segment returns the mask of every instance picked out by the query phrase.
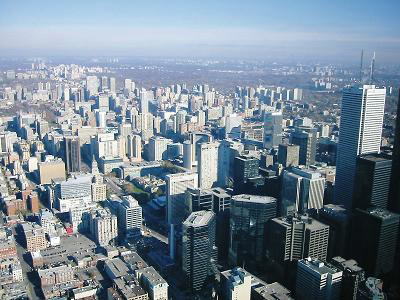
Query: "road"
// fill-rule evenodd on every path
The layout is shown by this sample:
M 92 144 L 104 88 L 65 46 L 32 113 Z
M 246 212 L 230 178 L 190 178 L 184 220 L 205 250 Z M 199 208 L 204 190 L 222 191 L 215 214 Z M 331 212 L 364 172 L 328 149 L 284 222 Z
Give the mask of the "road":
M 12 229 L 14 237 L 18 237 L 16 239 L 16 244 L 17 254 L 19 261 L 20 261 L 23 274 L 24 281 L 24 285 L 27 286 L 27 290 L 29 299 L 35 300 L 39 300 L 40 299 L 36 294 L 34 288 L 34 283 L 31 282 L 28 277 L 29 272 L 32 278 L 33 273 L 31 272 L 31 268 L 26 261 L 25 262 L 24 256 L 27 252 L 26 253 L 25 247 L 24 249 L 20 243 L 21 239 L 17 234 L 16 236 L 15 225 Z
M 113 178 L 104 176 L 105 181 L 108 187 L 118 196 L 124 195 L 124 191 L 117 185 Z
M 149 235 L 153 237 L 166 244 L 168 244 L 168 238 L 165 236 L 151 229 L 144 225 L 142 225 L 142 226 L 144 233 Z

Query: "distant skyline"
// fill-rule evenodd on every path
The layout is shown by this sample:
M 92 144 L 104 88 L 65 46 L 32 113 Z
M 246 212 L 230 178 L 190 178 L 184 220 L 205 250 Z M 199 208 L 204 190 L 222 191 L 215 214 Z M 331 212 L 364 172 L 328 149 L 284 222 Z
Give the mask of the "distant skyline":
M 318 60 L 343 61 L 358 61 L 361 49 L 366 49 L 366 56 L 376 50 L 377 61 L 383 63 L 400 63 L 400 0 L 377 1 L 359 0 L 347 1 L 343 0 L 327 1 L 318 0 L 296 1 L 283 0 L 277 1 L 162 1 L 158 0 L 150 2 L 121 0 L 115 1 L 92 0 L 50 1 L 24 1 L 0 0 L 0 56 L 62 56 L 66 55 L 99 56 L 132 56 L 237 58 Z

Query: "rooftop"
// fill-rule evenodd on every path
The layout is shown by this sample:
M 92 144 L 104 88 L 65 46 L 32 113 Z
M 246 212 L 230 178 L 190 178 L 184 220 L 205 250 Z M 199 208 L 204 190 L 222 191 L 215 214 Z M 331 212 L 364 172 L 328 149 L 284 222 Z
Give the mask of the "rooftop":
M 274 197 L 266 196 L 253 195 L 245 194 L 242 194 L 238 195 L 232 196 L 232 200 L 237 201 L 248 202 L 259 203 L 263 204 L 272 203 L 277 201 Z
M 207 211 L 203 210 L 201 211 L 193 212 L 184 222 L 183 224 L 187 226 L 196 227 L 203 226 L 207 225 L 210 220 L 214 217 L 214 213 L 210 211 Z

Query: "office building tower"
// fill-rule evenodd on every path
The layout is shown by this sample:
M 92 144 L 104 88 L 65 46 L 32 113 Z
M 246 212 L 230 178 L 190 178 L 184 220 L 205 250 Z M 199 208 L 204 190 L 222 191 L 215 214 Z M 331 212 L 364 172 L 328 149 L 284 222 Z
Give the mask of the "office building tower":
M 282 113 L 281 111 L 267 111 L 266 113 L 265 111 L 264 122 L 264 148 L 274 148 L 278 147 L 281 142 L 282 144 L 282 124 L 283 120 Z
M 391 180 L 389 200 L 389 209 L 397 213 L 400 213 L 400 200 L 399 202 L 400 196 L 400 89 L 399 91 L 399 98 L 398 102 L 397 113 L 394 144 L 392 158 L 392 167 Z
M 222 298 L 228 300 L 251 300 L 251 294 L 252 278 L 251 274 L 242 268 L 236 266 L 236 268 L 222 272 L 220 277 Z
M 277 200 L 271 197 L 242 194 L 243 195 L 232 196 L 230 211 L 230 234 L 229 257 L 229 262 L 233 265 L 241 265 L 245 262 L 247 267 L 254 267 L 254 264 L 263 261 L 265 256 L 265 231 L 267 222 L 276 217 L 277 209 Z
M 185 193 L 188 188 L 198 188 L 198 177 L 197 173 L 193 172 L 188 172 L 186 173 L 170 174 L 166 175 L 167 189 L 167 220 L 168 224 L 181 224 L 185 217 Z
M 193 213 L 183 222 L 182 229 L 182 269 L 187 281 L 189 287 L 192 292 L 199 292 L 203 287 L 205 282 L 210 275 L 215 267 L 215 262 L 217 250 L 215 246 L 215 214 L 210 211 L 199 211 Z
M 93 178 L 91 174 L 82 174 L 78 175 L 75 175 L 71 177 L 64 181 L 53 181 L 52 189 L 54 190 L 54 207 L 60 212 L 68 212 L 71 208 L 75 208 L 85 204 L 88 204 L 92 202 L 92 180 Z
M 293 91 L 293 100 L 301 101 L 303 97 L 303 90 L 298 88 L 295 88 Z
M 117 217 L 111 214 L 111 212 L 107 209 L 100 209 L 95 211 L 91 211 L 89 216 L 90 230 L 91 235 L 98 245 L 102 246 L 106 246 L 114 242 L 118 235 L 118 224 Z
M 239 194 L 246 192 L 246 187 L 250 186 L 245 184 L 248 184 L 248 179 L 254 178 L 259 176 L 259 161 L 257 158 L 249 156 L 242 155 L 235 157 L 234 162 L 233 174 L 234 174 L 233 178 L 234 182 L 234 191 Z
M 187 188 L 186 192 L 185 193 L 185 206 L 186 216 L 190 215 L 193 211 L 194 212 L 202 210 L 209 210 L 213 211 L 214 206 L 213 202 L 214 200 L 214 196 L 212 191 L 213 190 L 209 189 Z
M 283 217 L 272 219 L 268 225 L 267 246 L 267 256 L 274 261 L 280 264 L 284 264 L 286 262 L 302 259 L 306 257 L 311 257 L 326 261 L 329 235 L 329 226 L 322 223 L 312 218 L 305 215 L 298 215 L 291 217 Z
M 228 185 L 234 175 L 234 168 L 235 158 L 240 155 L 241 155 L 244 149 L 244 145 L 240 142 L 226 139 L 221 141 L 218 153 L 218 184 L 224 187 Z
M 309 257 L 305 259 L 299 260 L 297 264 L 296 293 L 296 299 L 302 300 L 315 299 L 320 299 L 339 300 L 341 295 L 342 271 L 333 266 L 318 259 L 314 259 Z
M 115 94 L 116 92 L 116 78 L 114 77 L 110 77 L 109 82 L 109 86 L 110 92 Z
M 155 136 L 150 138 L 148 148 L 148 160 L 151 161 L 158 161 L 167 159 L 167 148 L 168 144 L 173 144 L 172 140 L 163 137 L 157 136 Z
M 195 146 L 192 142 L 188 140 L 183 142 L 183 163 L 185 168 L 189 170 L 192 170 L 197 164 L 197 162 L 195 156 Z
M 106 116 L 107 113 L 105 111 L 101 111 L 97 110 L 96 113 L 96 126 L 100 128 L 106 128 L 107 125 Z
M 75 136 L 67 136 L 69 137 L 64 137 L 64 160 L 66 168 L 66 171 L 69 173 L 76 172 L 80 172 L 81 168 L 81 156 L 80 141 L 79 137 Z
M 132 92 L 132 80 L 130 79 L 125 79 L 124 84 L 124 88 L 125 90 L 128 94 Z
M 326 204 L 320 211 L 319 209 L 318 220 L 327 225 L 329 225 L 330 230 L 329 231 L 328 256 L 327 254 L 328 259 L 337 256 L 348 257 L 348 247 L 350 236 L 351 213 L 342 206 L 331 204 Z
M 354 180 L 356 168 L 356 162 L 357 156 L 364 154 L 380 152 L 382 130 L 386 92 L 386 88 L 377 88 L 373 85 L 365 85 L 361 88 L 353 88 L 344 90 L 343 94 L 340 123 L 339 141 L 337 153 L 335 188 L 335 204 L 344 204 L 346 208 L 352 208 L 352 204 L 354 187 Z
M 299 145 L 289 144 L 279 144 L 278 151 L 278 162 L 280 165 L 281 163 L 284 168 L 291 167 L 295 167 L 299 165 L 299 155 L 300 147 Z
M 142 147 L 141 137 L 138 135 L 128 135 L 127 140 L 127 155 L 130 160 L 137 161 L 141 161 L 142 159 L 141 151 Z
M 109 111 L 110 99 L 109 95 L 107 94 L 100 94 L 96 99 L 96 108 L 100 111 L 107 112 Z
M 395 254 L 398 236 L 399 224 L 400 215 L 380 208 L 369 208 L 365 210 L 357 209 L 356 208 L 352 224 L 352 247 L 353 253 L 352 257 L 366 270 L 367 274 L 377 277 L 390 272 L 394 269 Z
M 139 95 L 140 105 L 140 111 L 143 115 L 144 114 L 149 112 L 149 105 L 148 92 L 146 90 L 142 90 Z
M 354 300 L 358 299 L 357 296 L 358 290 L 362 282 L 364 282 L 366 278 L 364 270 L 358 265 L 356 261 L 352 259 L 347 260 L 339 256 L 332 258 L 331 263 L 333 265 L 342 272 L 341 298 L 342 299 L 350 299 Z
M 140 235 L 142 227 L 142 223 L 143 219 L 142 214 L 142 208 L 139 204 L 137 200 L 132 197 L 133 196 L 127 195 L 129 196 L 123 196 L 122 200 L 119 204 L 118 209 L 118 224 L 119 230 L 123 235 L 128 236 L 134 236 Z
M 218 250 L 218 261 L 226 261 L 228 256 L 229 244 L 229 239 L 227 238 L 229 235 L 229 227 L 230 207 L 231 195 L 228 194 L 227 191 L 221 188 L 217 187 L 212 189 L 213 197 L 213 210 L 216 215 L 216 243 Z
M 199 187 L 206 189 L 211 188 L 215 186 L 218 180 L 218 154 L 219 142 L 210 142 L 208 143 L 204 143 L 200 144 L 199 149 L 198 171 L 199 181 Z
M 90 97 L 94 96 L 98 94 L 99 85 L 97 76 L 87 76 L 86 81 L 86 88 L 88 92 L 89 96 Z
M 354 184 L 354 189 L 353 208 L 357 208 L 366 209 L 372 206 L 386 209 L 389 195 L 392 161 L 389 156 L 382 154 L 370 154 L 357 157 L 356 168 Z
M 317 129 L 312 127 L 300 126 L 295 129 L 295 131 L 291 135 L 290 139 L 291 143 L 299 146 L 299 164 L 309 166 L 315 163 L 316 152 L 317 134 Z
M 108 83 L 108 77 L 106 76 L 102 76 L 101 79 L 100 84 L 101 82 L 101 90 L 105 90 L 109 88 Z
M 292 168 L 290 171 L 286 170 L 283 173 L 282 180 L 281 203 L 281 215 L 285 216 L 294 214 L 297 212 L 304 213 L 311 209 L 321 209 L 323 206 L 323 202 L 325 186 L 325 178 L 321 177 L 321 173 L 308 169 Z

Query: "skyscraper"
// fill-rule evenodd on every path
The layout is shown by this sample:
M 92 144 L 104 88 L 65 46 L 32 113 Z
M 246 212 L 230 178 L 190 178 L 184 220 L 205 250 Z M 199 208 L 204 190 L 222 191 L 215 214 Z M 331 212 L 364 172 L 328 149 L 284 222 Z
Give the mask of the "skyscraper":
M 312 127 L 302 126 L 298 126 L 292 134 L 290 138 L 291 139 L 291 143 L 299 146 L 299 164 L 309 166 L 315 163 L 316 150 L 317 134 L 317 129 Z
M 189 172 L 185 173 L 172 174 L 166 175 L 167 189 L 167 220 L 168 224 L 180 224 L 184 220 L 186 211 L 185 208 L 185 193 L 187 188 L 198 188 L 198 177 L 197 173 L 193 172 Z
M 234 158 L 234 164 L 233 175 L 234 183 L 234 191 L 239 194 L 245 192 L 247 180 L 259 176 L 259 160 L 254 157 L 241 155 Z
M 79 137 L 75 136 L 67 136 L 69 137 L 64 137 L 64 160 L 66 168 L 66 171 L 69 173 L 76 172 L 80 172 L 81 168 L 81 162 L 80 141 Z
M 366 271 L 370 275 L 377 277 L 392 271 L 395 266 L 395 254 L 397 243 L 400 216 L 399 215 L 380 208 L 370 208 L 365 210 L 356 209 L 353 221 L 352 232 L 352 255 Z
M 215 245 L 215 214 L 211 211 L 199 211 L 191 214 L 184 222 L 182 228 L 182 269 L 185 275 L 189 287 L 192 292 L 197 292 L 201 290 L 207 278 L 209 277 L 214 266 L 217 252 Z
M 283 172 L 282 181 L 281 204 L 281 215 L 285 216 L 288 215 L 292 215 L 298 212 L 303 213 L 307 212 L 308 209 L 319 209 L 323 207 L 323 201 L 325 185 L 325 178 L 321 177 L 320 173 L 311 170 L 295 168 L 292 168 L 290 171 L 286 170 Z
M 142 149 L 141 138 L 139 135 L 128 135 L 127 140 L 127 155 L 129 159 L 136 161 L 140 161 L 142 160 L 141 149 Z
M 339 300 L 341 291 L 342 271 L 333 266 L 318 259 L 313 259 L 309 257 L 298 261 L 297 266 L 296 291 L 296 299 L 302 300 L 315 299 L 320 299 Z
M 291 167 L 291 166 L 295 167 L 299 165 L 299 155 L 300 147 L 299 145 L 289 144 L 279 144 L 278 153 L 278 163 L 282 164 L 284 168 Z
M 139 94 L 140 102 L 140 111 L 142 114 L 150 112 L 149 111 L 149 105 L 148 92 L 146 90 L 142 90 L 141 92 L 140 90 L 140 96 Z
M 87 76 L 86 81 L 86 88 L 88 92 L 89 96 L 90 97 L 98 94 L 98 91 L 99 85 L 97 76 Z
M 230 215 L 230 235 L 229 256 L 229 260 L 232 265 L 242 265 L 245 261 L 247 266 L 255 265 L 253 263 L 263 261 L 265 251 L 264 242 L 266 225 L 269 219 L 276 217 L 277 209 L 277 202 L 275 198 L 264 196 L 260 196 L 241 194 L 242 195 L 233 196 L 231 200 Z
M 114 77 L 110 77 L 109 80 L 109 88 L 111 92 L 112 93 L 116 93 L 116 78 Z
M 381 139 L 386 92 L 386 88 L 377 88 L 373 85 L 365 85 L 361 88 L 352 88 L 344 90 L 342 101 L 339 140 L 337 158 L 337 164 L 335 186 L 335 204 L 344 204 L 346 208 L 351 208 L 353 199 L 354 181 L 356 166 L 356 160 L 357 156 L 364 154 L 380 152 Z
M 366 209 L 373 206 L 386 209 L 389 195 L 392 161 L 386 154 L 370 154 L 358 157 L 356 163 L 356 168 L 354 190 L 353 207 L 356 208 Z
M 400 154 L 400 89 L 399 92 L 399 98 L 398 103 L 395 133 L 395 137 L 394 144 L 392 159 L 392 165 L 391 182 L 389 200 L 389 209 L 397 213 L 400 213 Z
M 278 146 L 282 141 L 282 123 L 283 119 L 281 111 L 267 111 L 266 113 L 265 111 L 264 122 L 264 147 L 267 148 L 273 148 L 278 147 Z
M 218 154 L 219 142 L 210 142 L 208 143 L 202 143 L 199 147 L 199 157 L 198 168 L 199 184 L 200 188 L 211 188 L 217 183 L 218 177 Z
M 280 264 L 290 261 L 302 259 L 306 257 L 311 257 L 326 261 L 329 233 L 329 226 L 317 221 L 311 217 L 305 216 L 295 216 L 293 217 L 283 217 L 272 219 L 268 225 L 267 246 L 267 256 L 274 261 Z
M 121 233 L 126 236 L 133 235 L 139 235 L 141 231 L 142 223 L 143 219 L 142 214 L 142 208 L 139 204 L 138 201 L 131 196 L 122 196 L 122 202 L 119 203 L 118 212 L 118 227 Z
M 166 159 L 167 153 L 167 146 L 168 144 L 172 144 L 172 140 L 159 136 L 155 136 L 151 138 L 150 137 L 148 148 L 148 160 L 151 161 L 157 161 L 161 160 Z

